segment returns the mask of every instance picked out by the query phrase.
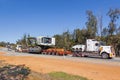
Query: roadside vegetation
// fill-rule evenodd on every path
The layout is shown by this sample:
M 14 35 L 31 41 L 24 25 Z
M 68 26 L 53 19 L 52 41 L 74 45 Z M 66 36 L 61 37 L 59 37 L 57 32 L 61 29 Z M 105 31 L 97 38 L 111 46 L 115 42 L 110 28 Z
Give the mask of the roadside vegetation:
M 63 72 L 54 72 L 47 74 L 51 77 L 56 79 L 57 80 L 89 80 L 87 78 L 75 75 L 68 74 Z
M 30 72 L 32 73 L 29 75 L 27 80 L 89 80 L 87 78 L 79 76 L 69 74 L 62 72 L 53 72 L 46 74 L 34 72 Z
M 83 77 L 69 74 L 62 72 L 52 72 L 47 74 L 39 73 L 32 71 L 27 67 L 24 65 L 12 65 L 5 63 L 3 62 L 5 61 L 0 61 L 0 80 L 88 80 L 88 79 Z
M 0 80 L 25 80 L 30 73 L 31 71 L 29 68 L 24 65 L 12 65 L 5 63 L 3 62 L 5 61 L 0 61 Z

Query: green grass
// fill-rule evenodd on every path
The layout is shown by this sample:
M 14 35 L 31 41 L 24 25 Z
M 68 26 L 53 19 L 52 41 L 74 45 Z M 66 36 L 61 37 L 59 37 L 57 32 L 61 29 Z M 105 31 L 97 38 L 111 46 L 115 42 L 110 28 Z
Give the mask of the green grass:
M 51 72 L 53 73 L 49 73 L 48 75 L 53 78 L 57 80 L 89 80 L 87 78 L 75 75 L 68 74 L 63 72 Z
M 46 74 L 34 72 L 30 72 L 32 73 L 27 77 L 29 78 L 25 80 L 90 80 L 88 79 L 87 78 L 75 75 L 68 74 L 63 72 L 53 72 Z

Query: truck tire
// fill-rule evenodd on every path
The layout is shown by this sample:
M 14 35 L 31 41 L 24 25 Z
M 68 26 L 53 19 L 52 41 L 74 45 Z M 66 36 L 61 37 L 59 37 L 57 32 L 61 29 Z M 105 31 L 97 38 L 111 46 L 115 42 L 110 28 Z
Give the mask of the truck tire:
M 110 56 L 106 53 L 102 53 L 101 57 L 103 58 L 101 59 L 108 59 L 109 57 Z

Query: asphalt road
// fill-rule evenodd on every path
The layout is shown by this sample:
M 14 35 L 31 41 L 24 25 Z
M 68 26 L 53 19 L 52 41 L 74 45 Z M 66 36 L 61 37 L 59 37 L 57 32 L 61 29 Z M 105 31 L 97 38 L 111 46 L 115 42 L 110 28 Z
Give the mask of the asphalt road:
M 120 58 L 116 58 L 116 57 L 112 59 L 102 59 L 98 57 L 72 57 L 71 55 L 65 56 L 61 56 L 51 55 L 47 55 L 37 54 L 25 53 L 21 53 L 13 51 L 14 50 L 8 51 L 8 49 L 6 48 L 0 48 L 0 52 L 4 52 L 7 53 L 3 55 L 10 56 L 30 56 L 41 57 L 50 58 L 63 59 L 75 61 L 81 62 L 81 61 L 85 62 L 89 62 L 97 64 L 104 64 L 116 66 L 120 66 Z

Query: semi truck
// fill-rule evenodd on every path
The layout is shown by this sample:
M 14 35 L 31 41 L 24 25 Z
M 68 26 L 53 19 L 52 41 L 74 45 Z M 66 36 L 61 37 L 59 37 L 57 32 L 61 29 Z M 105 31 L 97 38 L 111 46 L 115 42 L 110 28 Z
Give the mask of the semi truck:
M 88 39 L 87 38 L 86 43 L 84 46 L 83 44 L 75 45 L 72 47 L 73 55 L 74 56 L 82 56 L 80 57 L 87 56 L 100 56 L 102 58 L 106 59 L 107 58 L 111 58 L 115 57 L 115 53 L 113 47 L 111 46 L 106 46 L 104 42 L 95 40 L 96 39 Z

